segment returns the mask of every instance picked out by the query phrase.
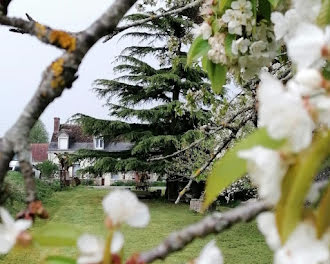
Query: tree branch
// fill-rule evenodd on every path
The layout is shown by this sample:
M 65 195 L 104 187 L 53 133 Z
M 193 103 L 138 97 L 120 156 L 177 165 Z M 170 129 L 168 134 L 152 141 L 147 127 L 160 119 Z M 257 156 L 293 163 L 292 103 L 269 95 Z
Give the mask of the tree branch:
M 3 190 L 4 180 L 8 167 L 10 161 L 17 152 L 20 163 L 23 167 L 23 172 L 27 194 L 27 202 L 31 202 L 37 199 L 33 181 L 32 170 L 30 166 L 30 152 L 28 138 L 29 132 L 42 113 L 46 108 L 55 98 L 59 97 L 66 88 L 71 88 L 74 81 L 78 78 L 76 74 L 80 65 L 82 60 L 92 46 L 101 38 L 110 33 L 114 30 L 121 19 L 136 0 L 116 0 L 107 11 L 88 28 L 86 30 L 76 34 L 70 34 L 63 31 L 57 31 L 39 24 L 32 20 L 28 21 L 17 18 L 9 18 L 4 16 L 0 16 L 0 24 L 11 26 L 22 29 L 37 37 L 43 42 L 54 45 L 65 50 L 64 54 L 49 65 L 43 74 L 39 87 L 15 123 L 6 133 L 3 139 L 3 149 L 0 155 L 0 185 Z
M 7 10 L 9 5 L 11 1 L 12 0 L 0 0 L 0 16 L 3 15 L 7 15 Z
M 204 1 L 202 0 L 199 0 L 195 1 L 182 7 L 172 10 L 156 15 L 151 15 L 147 18 L 139 20 L 135 22 L 125 26 L 118 27 L 114 30 L 112 34 L 108 35 L 104 40 L 103 43 L 107 42 L 108 41 L 121 32 L 130 28 L 138 26 L 148 22 L 162 17 L 181 13 L 186 10 L 189 9 L 193 8 L 199 5 Z
M 171 154 L 165 156 L 155 157 L 148 159 L 148 161 L 157 161 L 171 158 L 176 156 L 194 147 L 199 145 L 204 140 L 208 137 L 220 131 L 220 130 L 228 128 L 228 129 L 232 129 L 232 127 L 228 125 L 228 124 L 232 122 L 240 115 L 248 111 L 253 109 L 253 107 L 250 107 L 242 109 L 236 113 L 231 118 L 226 121 L 225 121 L 218 127 L 209 132 L 201 138 L 193 142 L 188 146 Z M 203 130 L 213 129 L 207 126 L 207 127 Z
M 237 133 L 241 127 L 243 127 L 247 122 L 253 118 L 253 115 L 246 117 L 244 121 L 242 121 L 240 125 L 236 127 L 233 127 L 232 130 L 236 132 L 234 133 L 232 132 L 227 139 L 226 139 L 215 148 L 214 152 L 209 160 L 206 161 L 203 166 L 199 169 L 191 176 L 189 181 L 187 185 L 181 190 L 175 202 L 175 205 L 179 203 L 183 195 L 190 189 L 191 185 L 195 179 L 205 171 L 213 162 L 222 151 L 228 147 L 232 140 L 236 138 L 237 137 Z
M 182 249 L 197 238 L 201 238 L 213 233 L 220 233 L 238 222 L 246 222 L 252 220 L 260 213 L 271 209 L 271 206 L 262 201 L 257 201 L 255 202 L 249 202 L 242 206 L 237 207 L 227 212 L 223 213 L 216 212 L 206 217 L 197 223 L 189 226 L 179 231 L 173 233 L 156 247 L 149 251 L 143 252 L 139 255 L 137 263 L 150 263 L 158 259 L 164 259 L 171 254 Z

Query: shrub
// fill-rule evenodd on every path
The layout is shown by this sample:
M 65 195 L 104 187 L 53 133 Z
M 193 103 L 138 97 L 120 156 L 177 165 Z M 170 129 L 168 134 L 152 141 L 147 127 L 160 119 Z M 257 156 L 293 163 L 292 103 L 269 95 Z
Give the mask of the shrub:
M 21 173 L 13 171 L 10 171 L 6 177 L 5 182 L 7 186 L 7 192 L 8 198 L 6 202 L 7 206 L 5 207 L 10 208 L 10 212 L 16 212 L 24 208 L 25 204 L 25 190 L 23 177 Z M 54 192 L 61 190 L 59 180 L 45 181 L 37 179 L 35 180 L 36 184 L 37 194 L 38 199 L 42 200 L 44 202 L 51 197 Z
M 41 177 L 44 177 L 49 178 L 53 177 L 55 173 L 59 170 L 58 165 L 57 165 L 51 161 L 47 160 L 41 163 L 36 166 L 39 171 L 40 169 L 41 174 Z
M 137 183 L 133 180 L 130 180 L 126 181 L 117 181 L 110 185 L 113 186 L 135 186 L 136 184 Z
M 92 179 L 82 179 L 81 181 L 81 185 L 86 186 L 93 186 L 94 184 L 94 180 Z

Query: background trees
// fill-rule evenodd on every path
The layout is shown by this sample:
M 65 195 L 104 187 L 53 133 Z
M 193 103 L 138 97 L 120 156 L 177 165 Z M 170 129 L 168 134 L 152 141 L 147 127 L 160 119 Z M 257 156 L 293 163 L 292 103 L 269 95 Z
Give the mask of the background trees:
M 31 143 L 48 143 L 49 139 L 48 133 L 46 130 L 45 126 L 41 120 L 38 120 L 35 124 L 31 130 L 29 135 L 29 139 Z
M 156 172 L 162 174 L 169 174 L 172 159 L 157 159 L 164 156 L 170 155 L 202 135 L 199 127 L 207 124 L 211 118 L 211 104 L 218 100 L 211 91 L 204 72 L 199 66 L 193 67 L 186 67 L 187 51 L 187 45 L 191 39 L 192 19 L 182 13 L 169 16 L 161 17 L 134 27 L 132 31 L 125 34 L 123 38 L 131 37 L 136 39 L 141 45 L 133 45 L 123 50 L 122 54 L 117 59 L 118 65 L 113 69 L 121 75 L 113 80 L 100 79 L 95 82 L 95 91 L 98 96 L 107 100 L 111 116 L 117 119 L 117 121 L 99 120 L 89 116 L 78 115 L 77 121 L 82 125 L 85 132 L 97 136 L 101 135 L 108 140 L 123 140 L 134 142 L 134 146 L 130 152 L 122 153 L 103 153 L 91 151 L 81 151 L 76 158 L 97 157 L 94 167 L 94 171 L 102 172 L 121 171 L 141 171 Z M 148 17 L 151 13 L 142 14 L 138 13 L 127 16 L 125 20 L 132 23 Z M 194 95 L 196 91 L 203 94 L 203 103 L 192 109 Z M 118 99 L 116 104 L 112 98 Z M 149 105 L 148 109 L 145 104 Z

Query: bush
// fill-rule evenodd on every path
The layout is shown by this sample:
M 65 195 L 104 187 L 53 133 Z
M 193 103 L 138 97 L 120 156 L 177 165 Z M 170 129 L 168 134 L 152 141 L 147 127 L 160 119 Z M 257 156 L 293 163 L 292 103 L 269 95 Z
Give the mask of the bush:
M 153 187 L 165 187 L 166 185 L 166 181 L 154 181 L 156 182 L 152 182 L 151 185 Z
M 137 183 L 133 180 L 130 180 L 126 181 L 117 181 L 110 185 L 113 186 L 135 186 L 136 184 Z
M 8 198 L 6 202 L 6 207 L 9 208 L 12 213 L 17 212 L 25 207 L 25 190 L 23 177 L 21 173 L 13 171 L 9 171 L 7 175 L 5 181 L 6 186 L 7 184 L 7 192 Z M 54 192 L 61 190 L 59 180 L 45 181 L 37 179 L 35 180 L 36 184 L 37 194 L 38 199 L 42 200 L 44 202 L 51 197 Z
M 81 185 L 84 186 L 93 186 L 94 184 L 94 180 L 92 179 L 82 179 L 81 181 Z
M 37 165 L 36 167 L 41 173 L 41 177 L 44 177 L 49 178 L 53 177 L 55 173 L 59 170 L 58 165 L 57 165 L 51 161 L 47 160 Z

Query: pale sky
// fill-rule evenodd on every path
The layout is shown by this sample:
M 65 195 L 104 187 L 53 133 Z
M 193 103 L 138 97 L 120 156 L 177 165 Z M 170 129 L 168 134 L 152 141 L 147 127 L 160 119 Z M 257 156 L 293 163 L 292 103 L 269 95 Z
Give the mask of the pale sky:
M 1 87 L 0 108 L 0 138 L 15 121 L 33 94 L 39 84 L 43 70 L 57 57 L 61 54 L 60 50 L 44 44 L 29 35 L 16 34 L 8 31 L 8 27 L 0 26 L 0 83 Z M 101 118 L 107 118 L 107 109 L 102 107 L 104 103 L 91 91 L 93 80 L 100 78 L 112 79 L 113 75 L 112 70 L 114 57 L 119 54 L 125 45 L 125 41 L 117 42 L 118 38 L 114 38 L 113 40 L 105 44 L 101 42 L 97 43 L 84 59 L 78 72 L 79 78 L 74 84 L 72 89 L 64 91 L 63 95 L 50 105 L 41 117 L 46 126 L 49 133 L 53 131 L 53 120 L 55 116 L 61 118 L 61 122 L 65 122 L 69 117 L 78 112 L 84 113 Z M 89 25 L 110 6 L 112 0 L 28 0 L 13 0 L 9 8 L 9 16 L 24 17 L 26 13 L 39 22 L 55 28 L 71 31 L 79 31 L 84 29 Z

